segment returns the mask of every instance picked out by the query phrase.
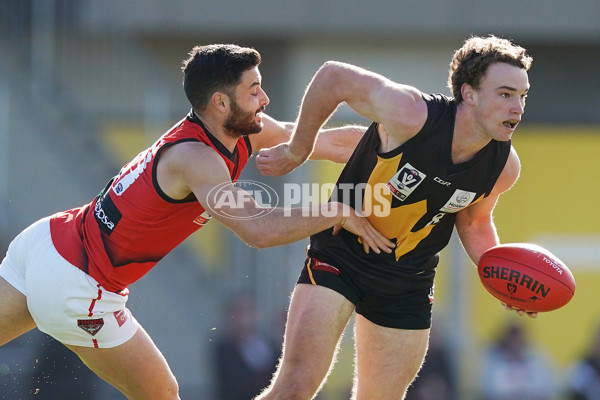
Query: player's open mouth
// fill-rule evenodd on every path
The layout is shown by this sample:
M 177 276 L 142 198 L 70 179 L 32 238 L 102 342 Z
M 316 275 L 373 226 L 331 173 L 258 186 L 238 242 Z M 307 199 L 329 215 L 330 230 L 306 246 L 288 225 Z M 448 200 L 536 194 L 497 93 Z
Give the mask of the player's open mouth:
M 503 125 L 508 128 L 513 129 L 517 126 L 520 121 L 518 120 L 510 120 L 503 122 Z

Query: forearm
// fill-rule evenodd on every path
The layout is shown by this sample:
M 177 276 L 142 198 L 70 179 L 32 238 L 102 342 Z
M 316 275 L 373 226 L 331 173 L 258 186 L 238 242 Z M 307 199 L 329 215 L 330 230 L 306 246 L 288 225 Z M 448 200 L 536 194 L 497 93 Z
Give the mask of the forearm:
M 325 63 L 314 76 L 306 91 L 302 101 L 296 127 L 291 139 L 289 149 L 292 154 L 305 158 L 309 156 L 313 149 L 318 131 L 332 114 L 343 99 L 336 90 L 336 83 L 337 69 L 330 63 Z
M 457 232 L 460 238 L 462 244 L 465 250 L 474 264 L 477 265 L 478 262 L 482 254 L 487 250 L 492 247 L 500 244 L 499 238 L 491 216 L 489 218 L 460 223 L 456 223 Z
M 245 242 L 251 247 L 262 248 L 277 246 L 292 243 L 329 228 L 335 225 L 344 223 L 345 214 L 353 212 L 350 208 L 334 202 L 305 207 L 289 208 L 275 208 L 266 215 L 252 219 L 233 221 L 222 221 L 231 229 Z
M 312 160 L 327 160 L 339 163 L 346 163 L 355 149 L 358 143 L 366 131 L 368 127 L 353 125 L 339 127 L 328 129 L 322 129 L 318 134 L 315 147 L 309 158 Z

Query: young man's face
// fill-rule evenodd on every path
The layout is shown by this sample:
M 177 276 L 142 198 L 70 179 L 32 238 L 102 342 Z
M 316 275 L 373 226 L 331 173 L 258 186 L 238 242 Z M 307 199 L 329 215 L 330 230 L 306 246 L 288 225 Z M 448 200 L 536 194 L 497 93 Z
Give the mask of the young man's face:
M 476 107 L 476 113 L 477 119 L 487 134 L 494 140 L 505 141 L 510 139 L 520 121 L 524 111 L 526 97 L 530 86 L 529 84 L 527 71 L 521 68 L 504 63 L 496 63 L 489 66 L 487 71 L 481 82 L 479 89 L 475 91 Z
M 242 75 L 241 82 L 236 88 L 232 96 L 229 96 L 230 101 L 229 106 L 229 114 L 223 126 L 234 135 L 245 135 L 257 133 L 261 131 L 263 126 L 262 117 L 262 113 L 269 102 L 269 98 L 261 87 L 261 76 L 257 66 L 246 71 Z

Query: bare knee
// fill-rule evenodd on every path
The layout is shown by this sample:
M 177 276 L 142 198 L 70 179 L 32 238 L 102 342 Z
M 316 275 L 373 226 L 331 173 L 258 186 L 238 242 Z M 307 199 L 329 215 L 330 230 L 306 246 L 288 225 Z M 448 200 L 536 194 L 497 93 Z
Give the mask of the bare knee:
M 142 382 L 136 386 L 131 384 L 124 386 L 110 378 L 101 376 L 98 372 L 97 375 L 111 384 L 125 395 L 128 399 L 135 400 L 180 400 L 179 393 L 179 386 L 177 380 L 172 374 L 159 380 L 151 380 L 146 383 Z
M 271 383 L 255 400 L 308 400 L 313 398 L 319 390 L 326 378 L 327 373 L 327 369 L 321 371 L 316 366 L 309 362 L 298 361 L 293 362 L 288 359 L 286 363 L 285 360 L 279 367 Z
M 175 377 L 161 353 L 141 326 L 134 336 L 128 341 L 114 348 L 104 348 L 100 349 L 67 345 L 70 349 L 76 352 L 86 365 L 100 377 L 115 387 L 130 399 L 138 400 L 179 400 L 179 387 Z
M 166 377 L 164 381 L 158 383 L 154 382 L 150 391 L 152 393 L 150 398 L 147 393 L 140 397 L 140 400 L 144 399 L 169 400 L 176 400 L 180 399 L 179 394 L 179 386 L 177 381 L 174 375 L 171 372 L 168 377 Z
M 266 389 L 257 397 L 253 400 L 308 400 L 313 398 L 315 394 L 316 390 L 312 392 L 307 389 L 306 385 L 300 385 L 294 384 L 289 386 L 271 386 Z
M 159 384 L 160 385 L 153 384 L 151 390 L 143 390 L 144 393 L 141 395 L 134 395 L 129 398 L 138 400 L 180 400 L 179 393 L 179 386 L 174 376 L 170 376 L 172 377 L 166 381 Z

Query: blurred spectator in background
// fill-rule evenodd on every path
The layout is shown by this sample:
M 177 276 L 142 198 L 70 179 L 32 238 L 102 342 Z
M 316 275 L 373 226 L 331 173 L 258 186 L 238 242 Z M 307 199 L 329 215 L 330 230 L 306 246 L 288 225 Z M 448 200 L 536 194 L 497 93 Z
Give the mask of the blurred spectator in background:
M 218 340 L 213 354 L 214 358 L 216 389 L 216 400 L 249 400 L 259 394 L 262 388 L 268 385 L 274 371 L 280 351 L 274 344 L 272 340 L 257 329 L 256 304 L 251 295 L 241 294 L 233 297 L 229 300 L 223 316 L 225 328 L 225 334 Z
M 528 343 L 523 327 L 515 321 L 510 321 L 502 331 L 496 343 L 485 353 L 481 373 L 481 399 L 486 400 L 545 400 L 553 398 L 557 388 L 554 379 L 554 370 L 550 359 L 538 349 Z
M 429 346 L 425 361 L 416 379 L 408 390 L 406 400 L 456 400 L 456 388 L 450 355 L 441 326 L 433 323 L 431 331 Z
M 568 377 L 567 388 L 567 394 L 566 399 L 571 400 L 596 400 L 600 399 L 600 327 L 596 332 L 590 347 L 581 359 L 575 363 L 572 367 Z

